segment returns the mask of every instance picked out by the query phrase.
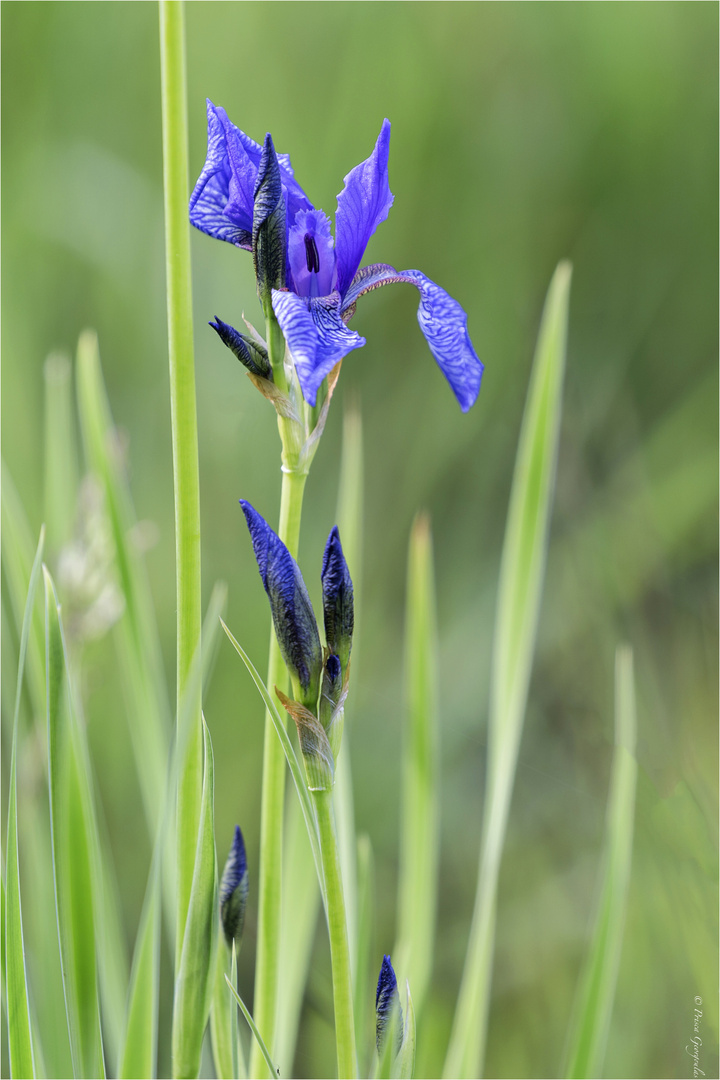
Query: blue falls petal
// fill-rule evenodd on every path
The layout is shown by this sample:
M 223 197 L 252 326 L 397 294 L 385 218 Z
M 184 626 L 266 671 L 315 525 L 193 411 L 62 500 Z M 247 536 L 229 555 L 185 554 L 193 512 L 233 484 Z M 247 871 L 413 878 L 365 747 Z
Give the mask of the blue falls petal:
M 273 309 L 293 357 L 304 398 L 311 405 L 315 405 L 318 389 L 324 378 L 348 352 L 365 344 L 365 340 L 345 325 L 340 314 L 340 297 L 337 291 L 326 297 L 314 298 L 301 298 L 294 293 L 275 290 L 273 294 Z
M 458 302 L 418 270 L 398 271 L 385 263 L 365 267 L 358 272 L 343 298 L 342 312 L 347 312 L 364 293 L 387 284 L 407 282 L 419 289 L 421 299 L 418 311 L 418 322 L 436 361 L 450 385 L 463 411 L 467 411 L 475 402 L 479 393 L 484 366 L 477 356 L 467 331 L 467 315 Z
M 217 107 L 208 99 L 207 104 L 208 130 L 208 148 L 206 161 L 190 200 L 190 220 L 194 226 L 211 236 L 250 250 L 252 245 L 253 194 L 263 148 L 233 124 L 222 107 Z M 288 154 L 278 154 L 282 185 L 290 221 L 299 210 L 312 210 L 312 205 L 296 180 Z
M 338 270 L 338 289 L 342 296 L 354 277 L 370 238 L 379 224 L 386 219 L 393 200 L 388 181 L 388 163 L 390 132 L 390 122 L 385 118 L 373 152 L 369 158 L 354 168 L 344 179 L 344 190 L 338 195 L 336 218 L 336 251 Z
M 190 221 L 197 228 L 209 235 L 247 249 L 251 248 L 252 218 L 252 192 L 255 177 L 250 175 L 251 169 L 237 171 L 237 161 L 243 162 L 245 155 L 242 145 L 236 147 L 238 131 L 229 121 L 224 109 L 215 106 L 207 100 L 208 146 L 205 164 L 190 199 Z M 230 146 L 234 149 L 235 171 L 231 163 Z M 231 215 L 225 214 L 230 201 Z

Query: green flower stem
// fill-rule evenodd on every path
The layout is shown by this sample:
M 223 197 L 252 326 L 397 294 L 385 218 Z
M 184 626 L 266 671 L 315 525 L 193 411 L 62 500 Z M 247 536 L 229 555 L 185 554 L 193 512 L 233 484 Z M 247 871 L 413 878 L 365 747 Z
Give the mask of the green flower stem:
M 183 761 L 179 763 L 177 802 L 177 912 L 176 967 L 180 960 L 192 881 L 200 813 L 203 761 L 203 742 L 201 720 L 201 685 L 197 679 L 190 688 L 189 676 L 201 639 L 200 517 L 198 451 L 193 340 L 188 207 L 188 153 L 184 29 L 184 10 L 181 0 L 160 0 L 160 20 L 168 328 L 176 541 L 177 632 L 177 710 L 192 716 L 192 727 Z M 189 690 L 194 700 L 180 708 Z
M 281 890 L 285 778 L 285 757 L 270 716 L 266 714 L 264 742 L 261 819 L 258 918 L 254 1002 L 254 1018 L 267 1046 L 274 1052 L 278 997 L 281 924 Z M 282 489 L 278 535 L 293 556 L 297 557 L 303 497 L 307 473 L 297 468 L 300 449 L 295 422 L 278 417 L 278 425 L 283 447 Z M 275 687 L 287 692 L 288 674 L 271 626 L 267 686 L 272 695 Z M 284 379 L 283 360 L 285 342 L 273 317 L 267 320 L 267 340 L 276 383 L 280 371 Z M 251 1053 L 250 1076 L 268 1076 L 267 1065 L 258 1044 L 254 1040 Z
M 327 897 L 327 914 L 331 953 L 338 1074 L 339 1080 L 358 1077 L 353 1010 L 353 990 L 341 869 L 332 805 L 332 791 L 313 791 L 318 824 L 323 868 Z

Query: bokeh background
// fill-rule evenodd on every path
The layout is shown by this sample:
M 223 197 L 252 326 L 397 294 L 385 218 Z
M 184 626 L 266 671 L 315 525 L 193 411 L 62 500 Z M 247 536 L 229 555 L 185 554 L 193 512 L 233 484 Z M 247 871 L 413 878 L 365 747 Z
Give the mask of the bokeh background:
M 637 664 L 640 766 L 634 858 L 626 933 L 605 1071 L 608 1077 L 689 1076 L 694 996 L 706 1002 L 700 1067 L 717 1076 L 717 310 L 718 8 L 707 3 L 188 3 L 187 8 L 191 184 L 204 162 L 206 96 L 258 141 L 269 129 L 314 203 L 332 213 L 344 173 L 369 154 L 384 116 L 393 122 L 390 169 L 395 205 L 369 246 L 368 260 L 421 269 L 461 301 L 486 372 L 479 403 L 463 417 L 416 327 L 414 290 L 383 289 L 364 298 L 353 324 L 369 343 L 347 359 L 306 493 L 300 563 L 316 597 L 322 545 L 333 522 L 344 402 L 360 404 L 366 444 L 361 653 L 349 712 L 358 828 L 369 833 L 377 856 L 377 963 L 394 942 L 403 678 L 402 633 L 407 539 L 417 509 L 429 510 L 434 528 L 441 660 L 442 764 L 442 874 L 434 985 L 420 1036 L 420 1076 L 438 1076 L 464 958 L 476 876 L 485 757 L 489 667 L 498 569 L 514 455 L 543 297 L 555 264 L 565 256 L 574 263 L 565 400 L 555 506 L 537 652 L 502 873 L 487 1076 L 556 1076 L 595 894 L 612 744 L 613 653 L 620 640 L 633 644 Z M 43 364 L 50 350 L 72 353 L 82 328 L 96 328 L 114 416 L 123 433 L 136 511 L 153 543 L 147 558 L 170 683 L 174 667 L 174 544 L 165 308 L 158 21 L 154 3 L 6 3 L 2 4 L 3 454 L 36 533 L 43 516 Z M 192 238 L 205 598 L 218 578 L 229 584 L 228 622 L 262 670 L 267 650 L 267 609 L 237 500 L 246 497 L 273 522 L 278 517 L 279 475 L 275 419 L 206 324 L 209 318 L 259 317 L 250 256 L 197 233 Z M 83 694 L 102 803 L 111 835 L 130 948 L 139 916 L 149 857 L 111 635 L 86 646 Z M 204 709 L 216 744 L 218 847 L 239 820 L 247 839 L 252 881 L 241 976 L 246 999 L 252 998 L 262 709 L 237 658 L 224 643 Z M 327 953 L 319 932 L 296 1064 L 297 1075 L 332 1074 Z

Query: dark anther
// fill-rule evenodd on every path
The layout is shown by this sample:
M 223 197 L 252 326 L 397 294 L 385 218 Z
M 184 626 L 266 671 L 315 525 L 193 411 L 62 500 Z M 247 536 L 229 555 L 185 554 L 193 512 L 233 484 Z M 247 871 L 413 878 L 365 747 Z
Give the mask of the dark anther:
M 319 263 L 319 257 L 317 247 L 314 238 L 306 233 L 304 239 L 306 254 L 306 260 L 308 272 L 314 272 L 318 273 L 320 268 Z

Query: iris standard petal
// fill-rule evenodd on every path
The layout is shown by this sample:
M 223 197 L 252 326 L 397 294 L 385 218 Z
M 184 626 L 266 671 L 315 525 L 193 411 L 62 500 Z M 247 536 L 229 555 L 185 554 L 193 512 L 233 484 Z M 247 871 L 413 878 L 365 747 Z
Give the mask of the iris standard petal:
M 388 172 L 388 163 L 390 132 L 390 122 L 385 118 L 373 152 L 369 158 L 354 168 L 344 179 L 344 190 L 338 195 L 336 218 L 336 252 L 338 268 L 338 289 L 343 296 L 354 277 L 370 238 L 378 225 L 386 219 L 394 198 L 389 189 Z
M 294 360 L 304 398 L 310 405 L 315 406 L 318 389 L 324 378 L 348 352 L 365 344 L 365 339 L 347 327 L 340 316 L 340 297 L 337 291 L 326 297 L 314 298 L 301 298 L 294 293 L 275 290 L 273 294 L 273 309 Z
M 463 411 L 467 411 L 475 402 L 479 393 L 484 366 L 477 356 L 467 331 L 467 316 L 461 305 L 435 283 L 417 270 L 398 271 L 385 263 L 365 267 L 357 274 L 344 296 L 342 310 L 347 312 L 364 293 L 387 284 L 407 282 L 419 289 L 421 298 L 418 313 L 418 322 L 436 361 L 450 385 Z

